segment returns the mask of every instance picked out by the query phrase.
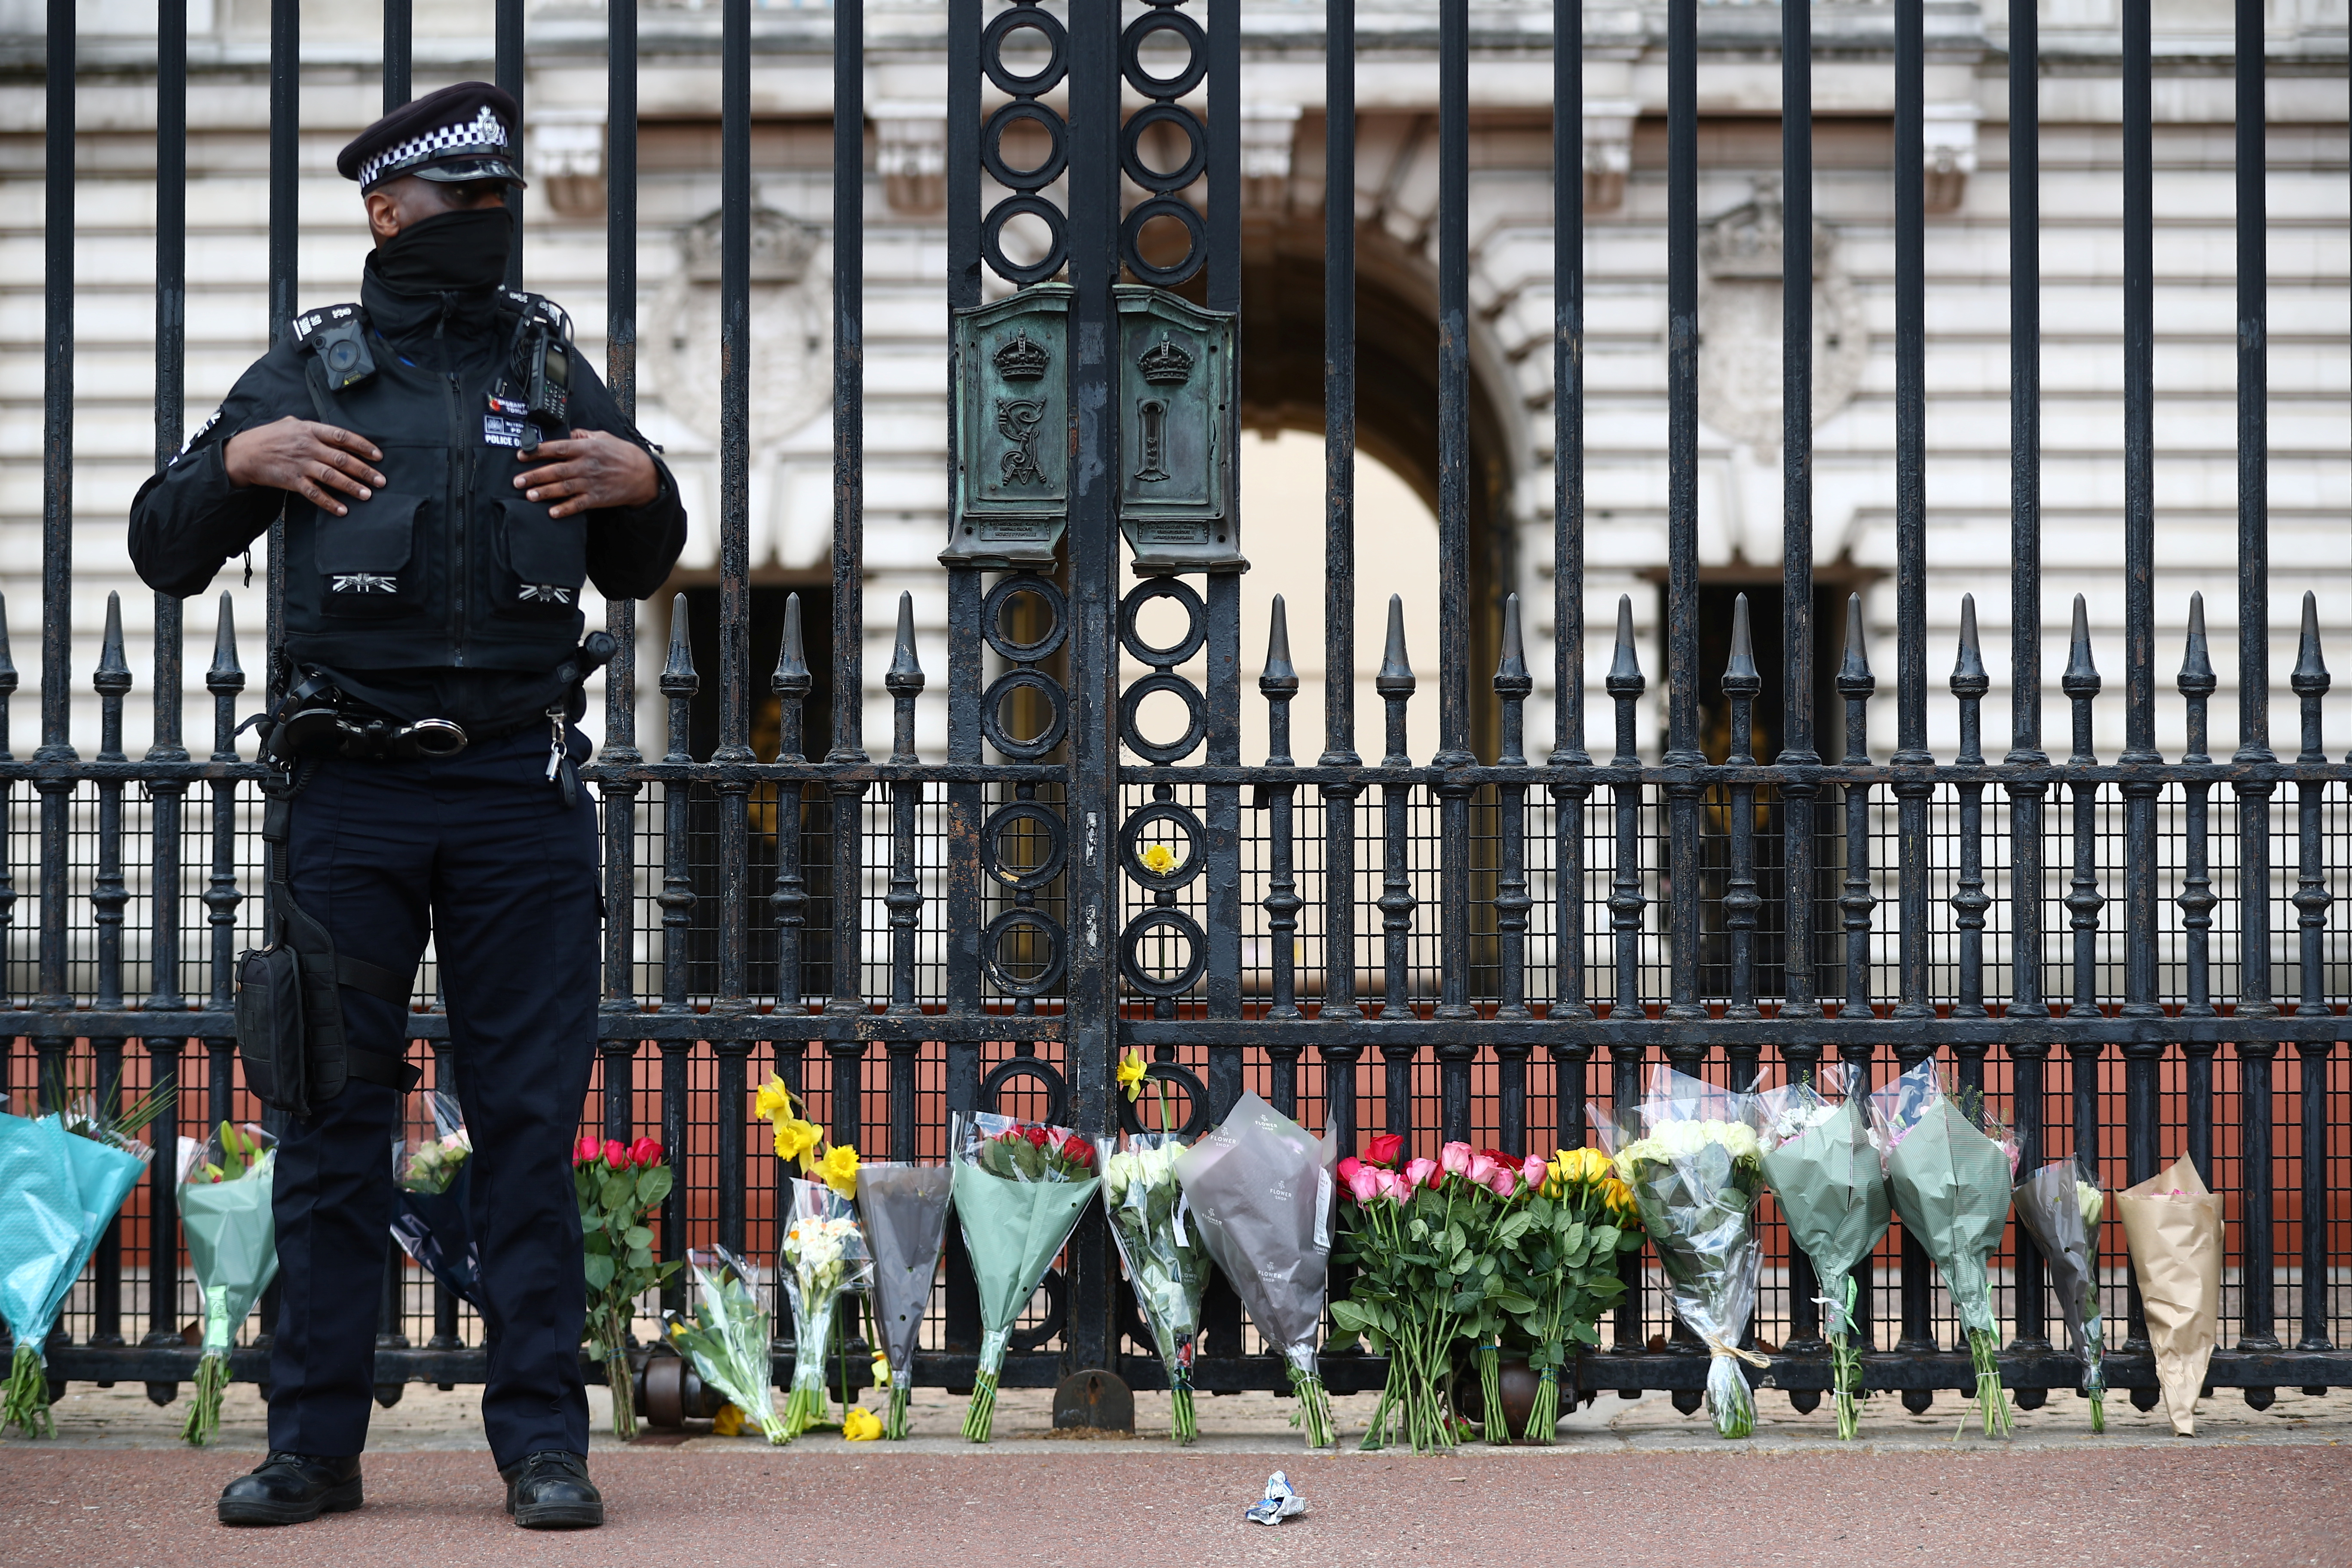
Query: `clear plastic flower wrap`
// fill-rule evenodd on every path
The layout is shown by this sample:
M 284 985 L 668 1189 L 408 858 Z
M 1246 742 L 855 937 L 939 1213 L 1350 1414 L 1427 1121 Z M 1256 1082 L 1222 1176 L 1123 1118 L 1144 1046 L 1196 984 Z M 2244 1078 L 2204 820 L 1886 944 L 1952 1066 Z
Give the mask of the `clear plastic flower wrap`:
M 408 1124 L 393 1142 L 396 1186 L 405 1192 L 431 1194 L 447 1194 L 457 1180 L 472 1152 L 461 1108 L 455 1093 L 443 1088 L 412 1094 Z
M 184 1138 L 177 1205 L 190 1261 L 204 1304 L 202 1349 L 182 1436 L 191 1446 L 205 1447 L 216 1435 L 232 1352 L 238 1331 L 277 1272 L 273 1208 L 274 1139 L 260 1128 L 223 1122 L 204 1144 Z
M 915 1356 L 938 1270 L 950 1201 L 951 1170 L 948 1167 L 870 1162 L 859 1165 L 857 1204 L 875 1263 L 871 1299 L 879 1335 L 880 1373 L 887 1380 L 889 1397 L 880 1436 L 893 1440 L 906 1437 Z
M 771 1316 L 759 1301 L 760 1280 L 751 1267 L 724 1248 L 688 1252 L 688 1269 L 697 1300 L 691 1321 L 672 1314 L 669 1330 L 672 1347 L 689 1359 L 706 1385 L 718 1390 L 737 1411 L 755 1421 L 771 1445 L 785 1444 L 791 1437 L 773 1404 L 771 1354 Z
M 1232 1282 L 1261 1338 L 1284 1356 L 1298 1404 L 1297 1416 L 1310 1447 L 1327 1447 L 1334 1441 L 1332 1416 L 1315 1357 L 1326 1298 L 1335 1194 L 1336 1137 L 1318 1140 L 1252 1092 L 1244 1094 L 1221 1125 L 1178 1156 L 1175 1170 L 1209 1255 Z
M 1094 1145 L 1070 1130 L 986 1113 L 951 1118 L 950 1139 L 953 1202 L 979 1295 L 982 1334 L 964 1436 L 970 1441 L 985 1443 L 991 1436 L 998 1379 L 1013 1326 L 1095 1194 L 1099 1180 Z
M 1710 1355 L 1706 1394 L 1717 1431 L 1727 1439 L 1749 1436 L 1756 1422 L 1753 1396 L 1738 1363 L 1768 1367 L 1768 1358 L 1739 1346 L 1755 1301 L 1761 1259 L 1752 1221 L 1755 1198 L 1763 1184 L 1755 1097 L 1720 1089 L 1661 1066 L 1653 1068 L 1643 1100 L 1615 1118 L 1596 1104 L 1587 1109 L 1596 1133 L 1628 1188 L 1662 1265 L 1675 1314 L 1701 1340 Z
M 845 1294 L 866 1289 L 873 1279 L 872 1257 L 853 1204 L 821 1183 L 794 1179 L 790 1183 L 791 1208 L 780 1249 L 779 1277 L 793 1314 L 795 1346 L 794 1364 L 783 1420 L 788 1436 L 795 1436 L 827 1421 L 825 1371 L 840 1300 Z
M 2074 1156 L 2046 1164 L 2015 1187 L 2012 1202 L 2017 1217 L 2042 1251 L 2064 1317 L 2069 1343 L 2083 1363 L 2083 1392 L 2089 1403 L 2091 1430 L 2105 1433 L 2104 1332 L 2098 1292 L 2098 1244 L 2106 1199 L 2093 1168 Z
M 1202 1296 L 1213 1268 L 1174 1170 L 1188 1141 L 1171 1133 L 1127 1134 L 1123 1150 L 1108 1138 L 1097 1142 L 1103 1172 L 1103 1193 L 1113 1238 L 1141 1315 L 1166 1369 L 1171 1397 L 1171 1436 L 1178 1444 L 1191 1444 L 1198 1434 L 1191 1377 Z
M 1780 1204 L 1791 1240 L 1811 1260 L 1819 1284 L 1823 1331 L 1832 1348 L 1838 1437 L 1850 1440 L 1858 1435 L 1859 1354 L 1850 1341 L 1857 1288 L 1852 1270 L 1871 1253 L 1890 1225 L 1890 1199 L 1882 1163 L 1872 1142 L 1864 1100 L 1854 1092 L 1864 1081 L 1851 1063 L 1824 1066 L 1817 1079 L 1799 1080 L 1759 1096 L 1761 1168 Z
M 1895 1210 L 1935 1261 L 1950 1293 L 1969 1344 L 1985 1436 L 2008 1436 L 2013 1427 L 1997 1362 L 1999 1337 L 1987 1272 L 1987 1257 L 2000 1245 L 2007 1226 L 2019 1145 L 2004 1122 L 1990 1108 L 1979 1091 L 1950 1086 L 1932 1059 L 1919 1063 L 1872 1095 L 1873 1138 L 1881 1151 Z

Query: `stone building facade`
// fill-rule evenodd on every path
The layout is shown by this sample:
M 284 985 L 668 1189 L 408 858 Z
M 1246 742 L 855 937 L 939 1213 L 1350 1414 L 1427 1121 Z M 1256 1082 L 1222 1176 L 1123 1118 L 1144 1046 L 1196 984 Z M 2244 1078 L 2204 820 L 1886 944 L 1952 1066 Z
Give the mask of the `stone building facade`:
M 2009 406 L 2005 5 L 1928 0 L 1927 366 L 1931 647 L 1946 658 L 1971 592 L 1985 628 L 1990 712 L 2005 712 Z M 2291 637 L 2301 588 L 2316 591 L 2335 662 L 2352 668 L 2352 183 L 2348 183 L 2345 0 L 2273 0 L 2269 8 L 2270 514 L 2275 637 Z M 2102 660 L 2119 677 L 2123 576 L 2118 0 L 2050 0 L 2042 8 L 2043 619 L 2061 638 L 2068 602 L 2084 595 Z M 2168 0 L 2156 13 L 2158 599 L 2160 624 L 2178 627 L 2193 589 L 2212 602 L 2217 739 L 2231 734 L 2236 498 L 2231 5 Z M 1590 625 L 1633 594 L 1645 669 L 1659 670 L 1657 581 L 1665 557 L 1664 7 L 1587 6 L 1583 128 Z M 1262 651 L 1266 598 L 1286 591 L 1310 687 L 1318 639 L 1297 607 L 1320 602 L 1320 519 L 1277 499 L 1318 493 L 1323 174 L 1321 0 L 1250 0 L 1244 7 L 1245 669 Z M 945 596 L 933 558 L 946 534 L 942 0 L 873 0 L 867 6 L 866 575 L 869 606 L 910 588 L 937 674 Z M 1884 3 L 1817 5 L 1816 66 L 1817 574 L 1826 592 L 1862 592 L 1881 670 L 1892 670 L 1894 484 L 1892 8 Z M 1517 590 L 1531 607 L 1531 642 L 1550 636 L 1552 272 L 1550 4 L 1475 0 L 1472 194 L 1477 501 L 1483 595 Z M 152 461 L 154 0 L 89 0 L 80 9 L 75 424 L 76 683 L 88 673 L 109 590 L 122 590 L 135 667 L 142 667 L 152 599 L 131 575 L 121 520 Z M 1779 578 L 1779 11 L 1770 5 L 1706 5 L 1699 79 L 1704 238 L 1700 545 L 1710 591 L 1776 595 Z M 831 521 L 829 6 L 772 0 L 755 10 L 751 549 L 756 585 L 824 592 Z M 1366 509 L 1359 591 L 1370 616 L 1392 590 L 1433 616 L 1435 39 L 1428 5 L 1365 0 L 1359 9 L 1363 450 L 1394 476 Z M 695 523 L 678 586 L 716 583 L 718 37 L 716 5 L 650 0 L 641 9 L 640 422 L 677 467 Z M 195 0 L 190 6 L 188 425 L 193 429 L 264 344 L 268 6 L 264 0 Z M 0 0 L 0 581 L 28 673 L 40 575 L 42 6 Z M 605 16 L 583 0 L 534 0 L 528 16 L 526 282 L 570 309 L 591 355 L 602 358 Z M 300 298 L 306 305 L 355 297 L 364 237 L 352 189 L 333 174 L 334 151 L 379 111 L 379 8 L 371 0 L 302 5 Z M 490 71 L 489 7 L 415 0 L 415 90 Z M 650 691 L 667 609 L 642 616 L 647 741 L 659 741 L 659 700 Z M 868 615 L 870 691 L 887 729 L 887 614 Z M 1549 658 L 1531 659 L 1530 752 L 1549 744 Z M 241 587 L 234 563 L 218 585 L 235 599 L 257 668 L 261 583 Z M 1932 741 L 1948 756 L 1956 720 L 1938 700 Z M 2180 746 L 2177 702 L 2160 703 L 2168 752 Z M 922 742 L 935 750 L 944 710 L 927 706 Z M 133 704 L 131 745 L 143 745 L 144 704 Z

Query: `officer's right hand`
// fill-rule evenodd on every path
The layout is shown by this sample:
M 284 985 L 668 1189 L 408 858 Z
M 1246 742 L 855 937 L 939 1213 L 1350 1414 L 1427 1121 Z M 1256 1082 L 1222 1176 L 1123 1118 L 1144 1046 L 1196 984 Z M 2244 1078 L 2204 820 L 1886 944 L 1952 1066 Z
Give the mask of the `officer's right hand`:
M 382 459 L 383 452 L 361 437 L 331 426 L 290 416 L 241 432 L 228 440 L 223 453 L 228 479 L 238 489 L 257 485 L 287 490 L 339 517 L 348 516 L 348 507 L 328 492 L 331 489 L 364 501 L 386 481 L 370 464 Z

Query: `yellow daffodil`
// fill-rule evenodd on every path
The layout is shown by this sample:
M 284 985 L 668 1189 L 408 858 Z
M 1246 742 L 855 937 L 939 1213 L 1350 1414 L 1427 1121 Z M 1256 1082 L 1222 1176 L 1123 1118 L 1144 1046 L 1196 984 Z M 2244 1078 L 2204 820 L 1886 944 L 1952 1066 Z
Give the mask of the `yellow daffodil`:
M 713 1436 L 732 1437 L 740 1435 L 743 1426 L 743 1413 L 730 1403 L 721 1405 L 713 1422 L 712 1432 Z
M 1147 1078 L 1147 1066 L 1140 1049 L 1129 1050 L 1122 1056 L 1116 1068 L 1116 1080 L 1131 1102 L 1139 1098 Z
M 767 1081 L 758 1087 L 756 1093 L 756 1114 L 761 1120 L 772 1121 L 781 1117 L 789 1118 L 794 1114 L 794 1100 L 790 1091 L 776 1076 L 771 1075 Z
M 883 1352 L 876 1352 L 872 1358 L 872 1374 L 873 1385 L 877 1389 L 887 1389 L 890 1385 L 890 1370 L 887 1357 Z
M 1152 875 L 1164 877 L 1173 870 L 1180 863 L 1173 850 L 1163 842 L 1146 847 L 1141 857 L 1142 864 Z
M 853 1407 L 845 1413 L 842 1425 L 843 1436 L 849 1441 L 866 1441 L 880 1438 L 883 1429 L 883 1422 L 873 1412 L 862 1407 Z
M 856 1197 L 858 1153 L 853 1145 L 840 1144 L 827 1149 L 817 1170 L 822 1179 L 832 1190 L 844 1198 Z
M 774 1150 L 779 1160 L 799 1160 L 804 1171 L 812 1165 L 822 1139 L 821 1132 L 814 1124 L 788 1116 L 778 1119 L 775 1123 Z

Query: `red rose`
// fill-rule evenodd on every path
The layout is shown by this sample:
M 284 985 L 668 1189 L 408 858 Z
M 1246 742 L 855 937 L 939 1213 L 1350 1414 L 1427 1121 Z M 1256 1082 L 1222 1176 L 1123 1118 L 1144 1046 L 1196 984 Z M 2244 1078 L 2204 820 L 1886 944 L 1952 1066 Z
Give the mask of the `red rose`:
M 576 1143 L 572 1157 L 576 1165 L 593 1163 L 603 1155 L 603 1147 L 593 1134 L 582 1136 Z
M 1083 1166 L 1090 1164 L 1094 1156 L 1094 1152 L 1090 1144 L 1075 1133 L 1066 1139 L 1061 1147 L 1061 1152 L 1072 1163 Z
M 1048 1147 L 1048 1133 L 1045 1129 L 1038 1127 L 1031 1127 L 1024 1130 L 1024 1134 L 1032 1146 L 1042 1151 Z
M 1519 1158 L 1496 1149 L 1483 1149 L 1476 1152 L 1485 1155 L 1497 1165 L 1511 1168 L 1515 1173 L 1522 1163 Z
M 1372 1138 L 1368 1142 L 1363 1157 L 1363 1163 L 1383 1168 L 1393 1169 L 1402 1153 L 1404 1143 L 1403 1136 L 1396 1133 L 1385 1133 Z
M 641 1137 L 631 1146 L 630 1156 L 633 1163 L 641 1169 L 660 1163 L 664 1156 L 664 1151 L 660 1143 L 649 1137 Z
M 604 1144 L 603 1152 L 605 1162 L 614 1171 L 623 1171 L 630 1168 L 630 1158 L 628 1147 L 616 1140 L 607 1140 Z

